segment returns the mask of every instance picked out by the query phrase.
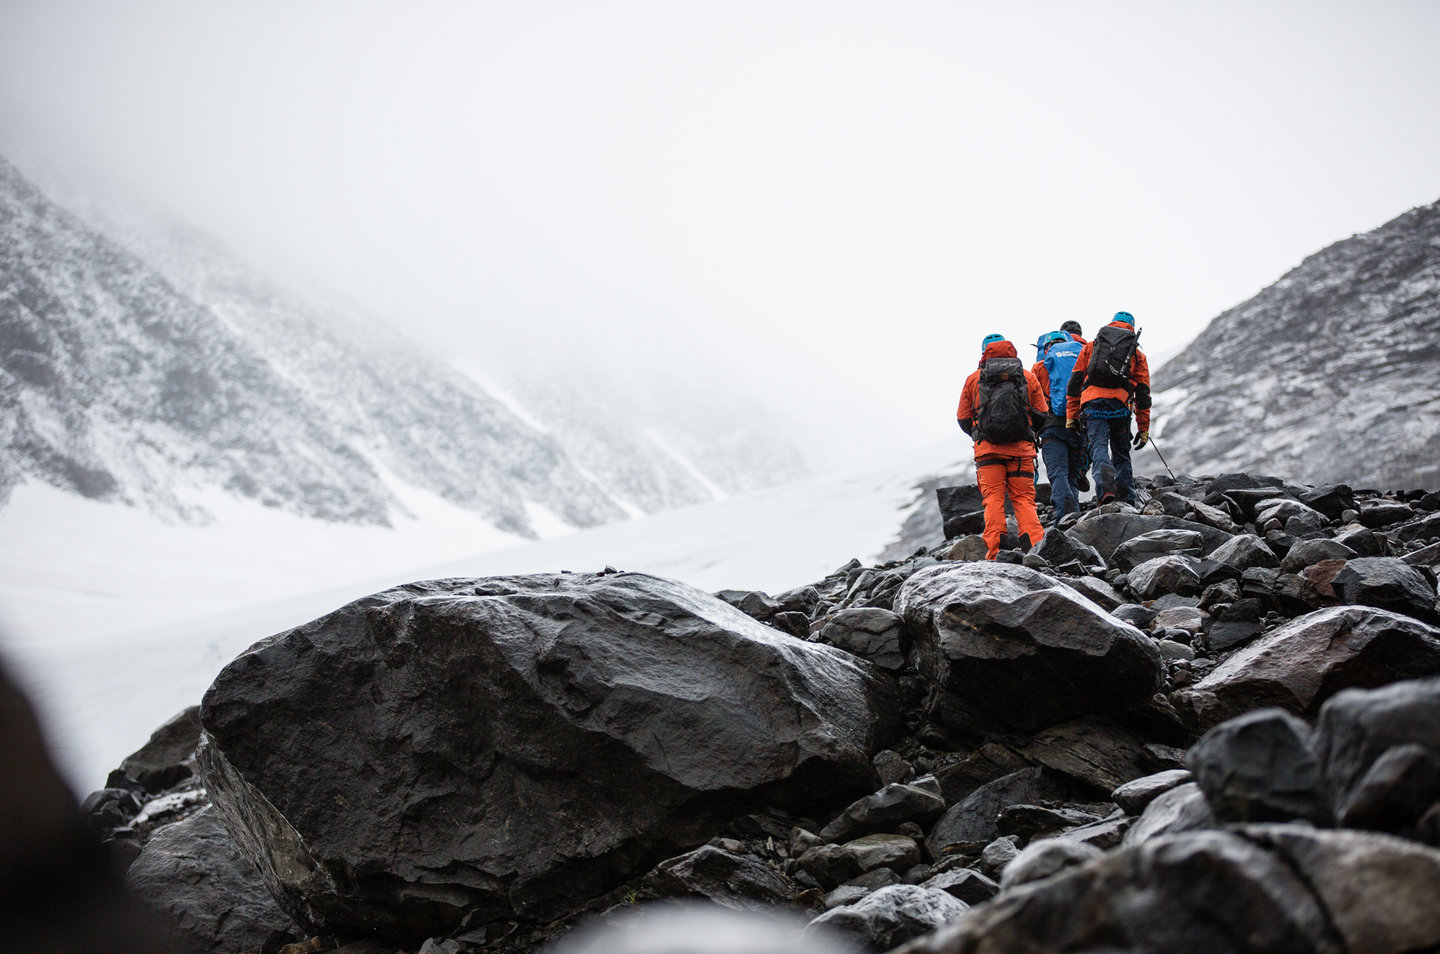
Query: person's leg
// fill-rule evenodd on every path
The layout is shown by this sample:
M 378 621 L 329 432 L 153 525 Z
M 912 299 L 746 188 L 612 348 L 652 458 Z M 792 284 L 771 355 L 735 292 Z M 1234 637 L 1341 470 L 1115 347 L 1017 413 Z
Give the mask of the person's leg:
M 1111 422 L 1110 443 L 1115 474 L 1115 492 L 1119 500 L 1133 504 L 1136 499 L 1132 465 L 1130 419 L 1126 418 Z
M 984 511 L 984 524 L 983 535 L 987 548 L 986 560 L 994 560 L 998 552 L 1001 539 L 1006 530 L 1005 498 L 1006 466 L 1003 460 L 978 461 L 976 466 L 977 482 L 982 496 Z
M 1020 534 L 1029 537 L 1032 546 L 1040 543 L 1044 533 L 1035 505 L 1035 490 L 1033 470 L 1033 460 L 1025 460 L 1018 457 L 1007 460 L 1006 475 L 1006 486 L 1016 518 Z
M 1087 434 L 1092 460 L 1092 473 L 1095 479 L 1097 499 L 1103 502 L 1107 496 L 1113 496 L 1115 492 L 1115 472 L 1110 456 L 1110 421 L 1102 418 L 1089 418 L 1087 425 Z
M 1085 439 L 1077 433 L 1066 432 L 1066 438 L 1068 446 L 1068 471 L 1071 485 L 1075 493 L 1077 511 L 1080 493 L 1089 490 L 1089 483 L 1086 473 L 1089 467 L 1088 452 Z
M 1042 436 L 1041 453 L 1051 490 L 1051 502 L 1054 508 L 1056 522 L 1066 514 L 1078 508 L 1077 496 L 1072 486 L 1069 471 L 1071 448 L 1061 428 L 1047 428 Z

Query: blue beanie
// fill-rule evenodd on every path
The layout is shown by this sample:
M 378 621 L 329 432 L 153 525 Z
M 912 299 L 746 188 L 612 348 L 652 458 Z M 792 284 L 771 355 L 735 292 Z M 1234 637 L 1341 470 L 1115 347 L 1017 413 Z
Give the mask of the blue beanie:
M 1129 312 L 1123 311 L 1116 312 L 1112 320 L 1126 323 L 1134 327 L 1134 318 Z

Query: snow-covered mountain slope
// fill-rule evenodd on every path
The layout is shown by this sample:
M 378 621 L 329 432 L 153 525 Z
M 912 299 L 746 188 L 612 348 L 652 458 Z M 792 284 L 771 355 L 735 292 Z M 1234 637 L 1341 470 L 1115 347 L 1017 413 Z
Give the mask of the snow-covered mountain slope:
M 418 522 L 411 536 L 380 528 L 307 523 L 308 533 L 277 541 L 283 515 L 256 515 L 253 502 L 205 527 L 171 527 L 167 533 L 127 538 L 134 526 L 104 517 L 125 512 L 49 491 L 47 516 L 27 521 L 14 511 L 0 512 L 0 533 L 45 559 L 47 528 L 66 518 L 90 524 L 98 546 L 68 569 L 21 577 L 28 585 L 0 588 L 1 651 L 21 676 L 50 728 L 51 739 L 77 788 L 87 792 L 167 718 L 198 700 L 219 669 L 256 640 L 323 614 L 354 598 L 403 582 L 427 578 L 568 570 L 593 571 L 609 566 L 677 578 L 706 589 L 757 588 L 775 593 L 821 578 L 851 557 L 871 561 L 897 534 L 908 510 L 933 505 L 933 493 L 918 489 L 924 477 L 958 469 L 968 452 L 958 441 L 919 450 L 881 470 L 828 476 L 529 543 L 477 552 L 500 541 L 483 538 L 462 557 L 465 529 L 450 537 L 425 536 L 436 522 Z M 23 569 L 18 557 L 0 568 L 5 575 Z M 103 543 L 111 535 L 129 548 Z
M 1359 486 L 1416 487 L 1440 483 L 1440 204 L 1413 209 L 1372 232 L 1345 239 L 1316 254 L 1250 300 L 1221 314 L 1181 353 L 1153 374 L 1158 442 L 1173 469 L 1193 472 L 1264 471 L 1308 483 L 1344 482 Z
M 733 456 L 674 453 L 643 438 L 646 424 L 615 415 L 596 428 L 594 409 L 575 424 L 508 405 L 467 375 L 354 308 L 291 293 L 240 262 L 208 237 L 72 198 L 85 218 L 63 209 L 0 159 L 0 501 L 18 481 L 37 480 L 95 499 L 128 503 L 174 519 L 209 520 L 214 489 L 308 517 L 364 524 L 391 524 L 407 515 L 400 488 L 414 488 L 479 514 L 503 532 L 535 537 L 537 514 L 553 514 L 567 527 L 582 527 L 707 499 L 736 487 L 774 485 L 804 474 L 791 444 L 771 433 L 758 454 Z M 704 447 L 724 447 L 730 431 L 697 429 L 686 437 Z M 553 377 L 544 366 L 533 368 L 535 393 L 542 396 Z

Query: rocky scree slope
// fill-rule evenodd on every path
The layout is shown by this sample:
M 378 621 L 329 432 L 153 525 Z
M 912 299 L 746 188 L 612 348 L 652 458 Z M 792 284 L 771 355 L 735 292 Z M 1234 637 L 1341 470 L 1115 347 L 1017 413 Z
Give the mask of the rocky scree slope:
M 950 536 L 874 567 L 854 561 L 814 584 L 783 593 L 698 591 L 672 580 L 615 572 L 433 581 L 386 591 L 259 643 L 225 669 L 203 699 L 122 765 L 84 809 L 137 891 L 193 950 L 512 953 L 539 949 L 584 923 L 611 923 L 653 899 L 699 898 L 726 910 L 789 910 L 812 932 L 835 929 L 865 950 L 940 953 L 1006 951 L 1408 952 L 1440 949 L 1440 494 L 1301 485 L 1258 474 L 1145 480 L 1145 506 L 1106 505 L 1049 530 L 1036 547 L 983 562 L 984 542 L 967 528 L 979 499 L 970 487 L 937 490 Z
M 1343 240 L 1312 256 L 1255 297 L 1221 314 L 1182 352 L 1154 373 L 1157 434 L 1173 468 L 1193 472 L 1265 470 L 1313 484 L 1339 481 L 1368 486 L 1440 486 L 1440 244 L 1439 202 L 1412 210 L 1370 232 Z
M 389 330 L 350 313 L 302 300 L 240 264 L 205 236 L 117 226 L 123 245 L 59 206 L 0 159 L 0 503 L 18 481 L 37 480 L 92 498 L 142 506 L 172 518 L 206 520 L 205 496 L 217 489 L 307 517 L 381 525 L 406 512 L 394 485 L 416 486 L 483 515 L 501 530 L 533 537 L 531 504 L 545 508 L 573 527 L 588 526 L 713 496 L 703 479 L 669 455 L 637 452 L 642 439 L 611 426 L 615 445 L 575 445 L 516 413 L 468 377 Z M 768 471 L 777 481 L 795 476 L 801 465 L 777 438 L 761 445 L 786 465 Z

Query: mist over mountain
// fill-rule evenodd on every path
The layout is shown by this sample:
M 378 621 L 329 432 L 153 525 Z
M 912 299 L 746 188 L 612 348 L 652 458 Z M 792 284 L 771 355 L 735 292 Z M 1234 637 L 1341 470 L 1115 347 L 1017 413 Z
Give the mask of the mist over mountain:
M 1340 241 L 1313 255 L 1255 297 L 1219 315 L 1189 346 L 1155 374 L 1157 419 L 1161 446 L 1173 469 L 1193 472 L 1264 471 L 1311 483 L 1343 482 L 1367 486 L 1434 486 L 1440 478 L 1440 286 L 1440 206 L 1440 202 L 1410 210 L 1375 230 Z
M 417 487 L 479 513 L 499 529 L 528 537 L 557 522 L 579 528 L 790 479 L 804 472 L 795 449 L 774 432 L 714 427 L 709 421 L 662 434 L 621 416 L 597 416 L 597 400 L 582 414 L 563 393 L 547 397 L 548 368 L 508 368 L 535 412 L 489 393 L 481 384 L 399 332 L 347 307 L 286 291 L 202 234 L 114 218 L 99 227 L 55 203 L 8 163 L 0 162 L 0 500 L 20 481 L 37 480 L 95 499 L 135 505 L 172 519 L 205 521 L 207 495 L 220 491 L 306 517 L 380 526 L 405 513 L 396 488 Z

